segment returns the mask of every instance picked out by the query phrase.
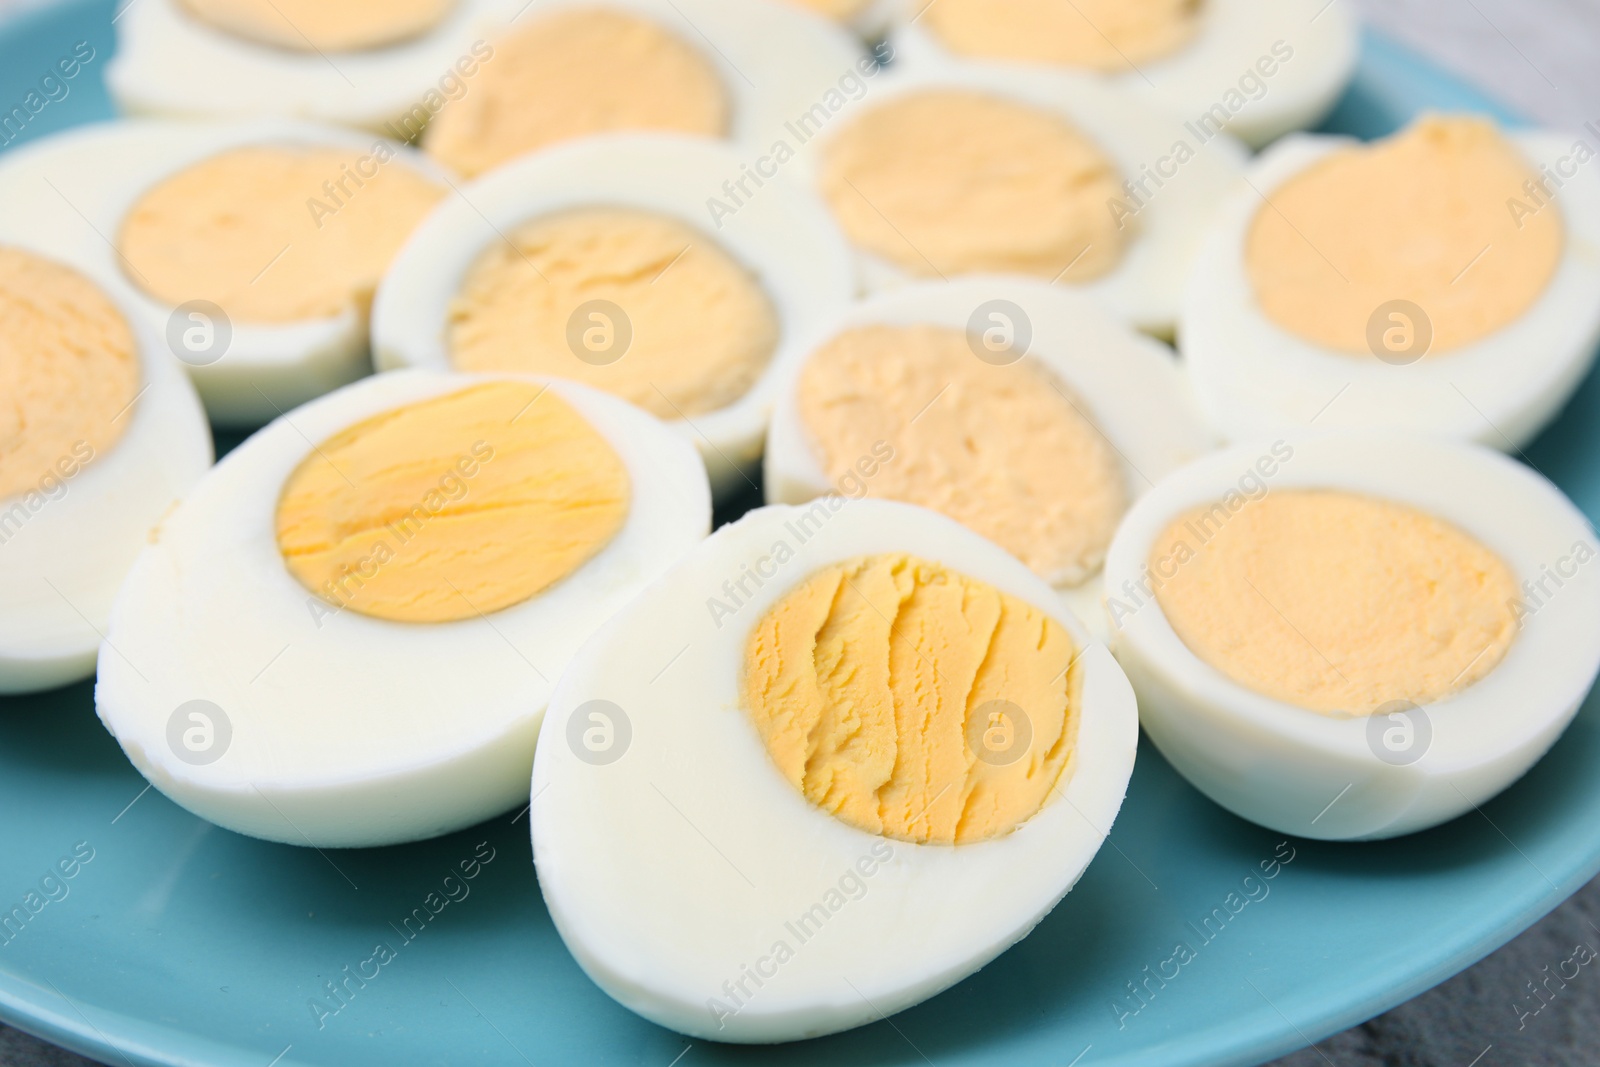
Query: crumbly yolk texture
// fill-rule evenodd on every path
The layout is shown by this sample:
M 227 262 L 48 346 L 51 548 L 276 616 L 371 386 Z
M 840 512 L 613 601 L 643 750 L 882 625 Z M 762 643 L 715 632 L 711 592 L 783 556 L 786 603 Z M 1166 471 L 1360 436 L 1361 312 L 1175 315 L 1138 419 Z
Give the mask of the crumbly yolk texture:
M 627 519 L 631 485 L 624 463 L 601 434 L 561 398 L 537 383 L 498 381 L 405 406 L 365 420 L 320 443 L 286 481 L 276 510 L 277 539 L 286 567 L 301 583 L 333 606 L 397 622 L 436 623 L 479 617 L 525 601 L 571 574 L 609 543 Z
M 16 248 L 0 247 L 0 500 L 40 487 L 41 480 L 60 476 L 63 459 L 75 466 L 115 445 L 132 417 L 131 406 L 138 395 L 141 372 L 133 334 L 125 318 L 96 285 L 74 270 Z
M 453 365 L 462 370 L 531 372 L 572 378 L 618 395 L 664 419 L 689 418 L 727 406 L 748 392 L 769 363 L 780 337 L 777 311 L 756 277 L 703 233 L 672 218 L 626 207 L 577 208 L 532 220 L 487 249 L 469 271 L 449 313 L 448 344 Z
M 1199 509 L 1174 521 L 1150 553 L 1158 602 L 1177 635 L 1199 657 L 1246 688 L 1316 712 L 1367 715 L 1396 700 L 1423 705 L 1443 699 L 1485 677 L 1502 660 L 1516 633 L 1514 576 L 1504 562 L 1486 547 L 1452 525 L 1406 506 L 1341 491 L 1279 491 L 1230 512 L 1223 505 Z
M 1112 72 L 1133 70 L 1138 64 L 1164 58 L 1185 46 L 1195 34 L 1200 15 L 1201 0 L 921 0 L 921 20 L 950 51 L 971 58 L 1037 62 Z
M 829 340 L 809 358 L 798 383 L 799 413 L 827 476 L 837 484 L 878 441 L 894 442 L 896 455 L 867 481 L 867 494 L 916 504 L 943 513 L 995 541 L 1052 583 L 1075 584 L 1098 569 L 1128 500 L 1117 453 L 1083 413 L 1083 405 L 1033 359 L 997 367 L 977 360 L 964 332 L 943 327 L 874 325 L 851 329 Z
M 1551 202 L 1532 216 L 1514 217 L 1507 202 L 1525 198 L 1524 182 L 1539 178 L 1524 157 L 1490 122 L 1478 118 L 1430 116 L 1384 142 L 1337 151 L 1278 188 L 1257 213 L 1247 235 L 1245 266 L 1259 306 L 1269 319 L 1292 334 L 1335 351 L 1372 357 L 1368 323 L 1389 301 L 1406 300 L 1420 308 L 1432 325 L 1431 353 L 1446 352 L 1484 337 L 1522 317 L 1546 290 L 1562 259 L 1566 233 L 1559 206 Z
M 439 24 L 453 8 L 455 0 L 179 0 L 193 17 L 223 31 L 255 42 L 303 52 L 345 52 L 377 48 L 418 37 Z
M 172 305 L 203 298 L 217 304 L 232 321 L 273 324 L 333 317 L 354 306 L 364 314 L 380 279 L 399 246 L 442 196 L 443 189 L 388 154 L 337 149 L 254 146 L 230 150 L 179 171 L 143 194 L 123 221 L 117 243 L 129 278 L 149 295 Z
M 825 146 L 819 187 L 847 236 L 857 245 L 917 276 L 980 272 L 1009 272 L 1071 282 L 1087 282 L 1112 270 L 1123 254 L 1125 239 L 1105 205 L 1121 194 L 1116 167 L 1101 149 L 1059 116 L 1032 106 L 966 90 L 926 90 L 908 94 L 861 114 Z
M 470 92 L 435 116 L 424 137 L 424 147 L 436 160 L 470 177 L 522 154 L 566 139 L 614 131 L 659 130 L 714 137 L 726 135 L 730 120 L 729 96 L 715 68 L 698 49 L 653 21 L 600 6 L 571 8 L 538 18 L 524 29 L 495 43 L 495 61 L 483 68 Z
M 744 703 L 780 772 L 814 804 L 860 830 L 915 843 L 958 844 L 1002 836 L 1042 809 L 1070 760 L 1077 730 L 1075 648 L 1071 634 L 1036 607 L 941 565 L 900 553 L 860 558 L 821 569 L 776 604 L 757 624 L 745 648 Z M 979 759 L 984 744 L 1007 754 L 1001 759 Z

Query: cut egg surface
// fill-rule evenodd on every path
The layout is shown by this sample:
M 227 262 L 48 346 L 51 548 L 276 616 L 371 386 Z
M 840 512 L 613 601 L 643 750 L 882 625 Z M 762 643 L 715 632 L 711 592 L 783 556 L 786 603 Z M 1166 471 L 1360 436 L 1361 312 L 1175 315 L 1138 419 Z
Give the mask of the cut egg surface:
M 14 239 L 0 224 L 0 604 L 0 693 L 32 692 L 91 676 L 116 591 L 152 532 L 212 463 L 212 441 L 199 400 L 181 370 L 164 355 L 115 278 L 95 277 Z
M 855 304 L 810 341 L 780 391 L 766 448 L 764 489 L 769 503 L 801 504 L 826 494 L 899 500 L 939 511 L 999 544 L 1059 590 L 1098 634 L 1102 611 L 1098 574 L 1112 535 L 1130 503 L 1166 474 L 1211 449 L 1212 441 L 1171 350 L 1114 319 L 1087 296 L 1060 286 L 1013 277 L 971 277 L 949 282 L 913 283 Z
M 951 63 L 931 70 L 892 70 L 822 130 L 800 161 L 858 256 L 869 292 L 917 280 L 946 279 L 969 274 L 1015 274 L 1074 287 L 1098 299 L 1118 317 L 1149 333 L 1171 335 L 1191 263 L 1217 205 L 1225 199 L 1242 173 L 1246 150 L 1230 135 L 1218 132 L 1199 139 L 1141 94 L 1051 71 Z
M 1199 789 L 1230 811 L 1281 832 L 1319 839 L 1380 839 L 1428 828 L 1472 810 L 1521 777 L 1561 735 L 1593 683 L 1600 664 L 1600 579 L 1594 530 L 1576 507 L 1538 473 L 1488 448 L 1388 430 L 1292 434 L 1230 447 L 1174 472 L 1131 508 L 1110 548 L 1104 578 L 1115 651 L 1138 693 L 1142 725 L 1169 761 Z
M 410 232 L 449 192 L 445 173 L 419 153 L 373 135 L 287 120 L 229 123 L 168 120 L 135 120 L 93 126 L 44 139 L 10 158 L 0 170 L 0 186 L 17 220 L 7 224 L 99 272 L 121 274 L 140 318 L 193 378 L 213 422 L 250 428 L 369 372 L 368 320 L 378 281 Z
M 99 715 L 141 773 L 177 803 L 218 824 L 251 836 L 317 847 L 371 846 L 421 839 L 466 826 L 523 802 L 538 727 L 553 685 L 584 638 L 708 531 L 710 504 L 703 466 L 692 448 L 656 420 L 619 400 L 571 382 L 411 371 L 368 378 L 286 414 L 228 454 L 163 523 L 159 539 L 143 552 L 118 597 L 106 637 L 118 660 L 102 659 L 96 696 Z
M 1016 64 L 1098 77 L 1116 86 L 1150 94 L 1197 134 L 1223 129 L 1257 147 L 1290 131 L 1317 126 L 1338 100 L 1354 70 L 1358 48 L 1357 21 L 1345 7 L 1314 0 L 954 0 L 899 0 L 890 40 L 908 67 L 925 70 L 961 60 Z
M 1594 153 L 1583 142 L 1562 134 L 1499 129 L 1486 118 L 1429 114 L 1391 137 L 1369 144 L 1321 134 L 1288 138 L 1259 157 L 1246 188 L 1222 209 L 1196 265 L 1179 332 L 1180 347 L 1206 416 L 1226 439 L 1247 439 L 1302 427 L 1411 429 L 1512 451 L 1526 443 L 1557 414 L 1588 371 L 1600 342 L 1600 180 L 1579 165 Z
M 1111 828 L 1132 770 L 1138 733 L 1133 692 L 1105 646 L 1094 642 L 1048 586 L 1006 552 L 949 519 L 905 504 L 831 497 L 802 506 L 768 506 L 718 530 L 614 617 L 576 656 L 556 690 L 535 761 L 530 819 L 541 889 L 557 928 L 586 973 L 617 1001 L 654 1022 L 692 1036 L 732 1042 L 785 1042 L 847 1029 L 903 1009 L 963 979 L 1020 939 L 1071 889 Z
M 740 171 L 737 151 L 708 140 L 663 134 L 628 134 L 580 141 L 525 157 L 469 185 L 427 220 L 402 250 L 380 288 L 372 316 L 376 366 L 538 373 L 572 378 L 615 394 L 670 422 L 702 452 L 717 494 L 752 484 L 778 382 L 806 336 L 843 311 L 855 293 L 851 256 L 825 211 L 797 187 L 770 181 L 736 213 L 724 218 L 707 209 L 707 196 Z

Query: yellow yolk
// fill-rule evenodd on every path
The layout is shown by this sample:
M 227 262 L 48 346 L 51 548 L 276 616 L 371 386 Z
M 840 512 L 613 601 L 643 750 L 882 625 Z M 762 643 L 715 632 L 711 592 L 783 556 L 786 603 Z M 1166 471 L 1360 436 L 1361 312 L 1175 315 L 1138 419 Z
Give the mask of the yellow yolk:
M 1050 581 L 1078 582 L 1098 568 L 1128 500 L 1116 452 L 1081 412 L 1082 406 L 1043 368 L 1029 359 L 998 367 L 977 359 L 964 332 L 940 327 L 875 325 L 848 330 L 823 345 L 808 360 L 797 389 L 800 415 L 829 479 L 838 482 L 880 441 L 893 442 L 896 457 L 866 481 L 868 495 L 917 504 L 940 512 L 992 539 Z
M 725 407 L 746 393 L 764 371 L 778 342 L 777 311 L 755 277 L 706 235 L 670 217 L 627 208 L 596 207 L 571 210 L 531 221 L 487 249 L 472 267 L 452 307 L 448 341 L 453 364 L 461 370 L 534 372 L 576 379 L 618 395 L 666 420 L 691 417 Z
M 698 49 L 650 20 L 600 6 L 568 9 L 540 17 L 522 30 L 494 44 L 494 63 L 485 67 L 468 94 L 444 109 L 430 124 L 423 141 L 427 152 L 462 175 L 473 176 L 512 158 L 559 141 L 611 131 L 660 130 L 719 137 L 728 131 L 730 108 L 727 92 L 715 68 Z
M 1537 301 L 1559 268 L 1566 236 L 1559 206 L 1551 203 L 1531 216 L 1517 218 L 1507 204 L 1525 197 L 1523 183 L 1538 177 L 1524 157 L 1486 120 L 1462 117 L 1427 117 L 1386 141 L 1336 152 L 1276 189 L 1258 212 L 1246 238 L 1246 268 L 1258 302 L 1265 315 L 1285 330 L 1318 345 L 1350 354 L 1376 354 L 1369 328 L 1378 317 L 1380 338 L 1392 323 L 1381 307 L 1402 300 L 1419 307 L 1431 326 L 1431 352 L 1445 352 L 1480 339 L 1518 319 Z M 1412 312 L 1392 325 L 1408 332 L 1419 327 Z M 1409 333 L 1395 337 L 1407 347 L 1415 343 Z
M 53 493 L 59 483 L 116 443 L 132 418 L 141 374 L 133 333 L 121 313 L 93 283 L 74 270 L 18 249 L 0 246 L 0 500 L 31 491 Z
M 1115 72 L 1132 70 L 1136 65 L 1165 57 L 1189 43 L 1199 22 L 1200 0 L 919 0 L 924 25 L 951 51 L 971 58 L 1029 61 Z
M 899 554 L 861 558 L 819 570 L 779 601 L 757 624 L 746 646 L 743 683 L 745 705 L 780 772 L 813 803 L 847 823 L 870 833 L 918 843 L 957 844 L 1005 835 L 1044 807 L 1069 761 L 1076 732 L 1074 642 L 1066 629 L 1032 605 L 938 564 Z
M 225 32 L 260 43 L 306 52 L 342 52 L 382 47 L 420 36 L 441 22 L 454 6 L 454 0 L 179 0 L 191 15 Z
M 1031 106 L 965 90 L 923 90 L 871 109 L 845 127 L 825 148 L 819 186 L 850 241 L 918 276 L 979 272 L 1009 272 L 1080 283 L 1110 272 L 1122 256 L 1125 239 L 1105 205 L 1121 193 L 1116 168 L 1099 148 L 1059 116 Z
M 145 193 L 124 219 L 117 243 L 130 279 L 150 295 L 171 305 L 209 299 L 234 322 L 281 323 L 333 317 L 353 307 L 364 312 L 394 253 L 443 194 L 439 187 L 393 157 L 393 151 L 380 142 L 369 153 L 331 148 L 247 147 L 230 150 L 181 170 Z
M 290 573 L 330 605 L 398 622 L 446 622 L 486 615 L 529 599 L 570 574 L 603 549 L 625 523 L 631 488 L 625 465 L 606 440 L 565 401 L 539 384 L 499 381 L 408 405 L 360 422 L 319 444 L 286 481 L 277 507 L 277 541 Z
M 825 17 L 840 21 L 845 21 L 854 17 L 867 7 L 871 0 L 791 0 L 796 4 Z
M 1199 509 L 1176 520 L 1154 546 L 1149 562 L 1159 604 L 1178 636 L 1199 657 L 1240 684 L 1275 699 L 1318 712 L 1367 715 L 1396 700 L 1425 705 L 1464 689 L 1493 670 L 1514 638 L 1516 583 L 1509 569 L 1494 553 L 1455 527 L 1406 506 L 1339 491 L 1279 491 L 1231 511 L 1223 505 Z

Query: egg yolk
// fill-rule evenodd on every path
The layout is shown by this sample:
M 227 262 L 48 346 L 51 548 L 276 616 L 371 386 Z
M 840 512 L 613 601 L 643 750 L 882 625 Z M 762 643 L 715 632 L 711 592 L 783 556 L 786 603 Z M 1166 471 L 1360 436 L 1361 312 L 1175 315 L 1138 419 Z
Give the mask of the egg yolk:
M 140 390 L 140 368 L 134 338 L 126 319 L 96 285 L 74 270 L 16 248 L 0 247 L 0 499 L 35 492 L 54 497 L 65 479 L 117 442 L 132 417 L 132 406 Z M 0 543 L 7 531 L 5 514 L 0 511 Z
M 454 0 L 180 0 L 181 5 L 194 17 L 222 31 L 263 44 L 305 52 L 346 52 L 382 47 L 422 35 L 440 23 L 454 7 Z
M 353 307 L 363 312 L 395 252 L 442 195 L 442 189 L 393 157 L 393 150 L 379 141 L 369 153 L 342 149 L 253 146 L 230 150 L 178 171 L 142 195 L 123 221 L 117 243 L 127 275 L 146 293 L 170 305 L 208 299 L 235 322 L 283 323 L 333 317 Z
M 539 17 L 526 28 L 494 43 L 494 62 L 485 65 L 470 92 L 435 116 L 423 139 L 427 152 L 463 175 L 472 176 L 515 157 L 562 140 L 612 131 L 660 130 L 715 137 L 726 134 L 731 116 L 728 94 L 715 68 L 695 47 L 650 20 L 605 7 L 577 7 Z
M 1483 338 L 1523 316 L 1547 288 L 1561 261 L 1565 239 L 1560 207 L 1552 202 L 1521 215 L 1510 205 L 1526 200 L 1525 183 L 1541 180 L 1527 160 L 1487 120 L 1434 115 L 1385 141 L 1335 152 L 1279 187 L 1258 211 L 1248 233 L 1244 263 L 1259 306 L 1271 321 L 1298 337 L 1341 353 L 1379 355 L 1373 339 L 1391 329 L 1431 331 L 1431 353 L 1445 352 Z M 1391 321 L 1385 307 L 1406 300 L 1427 318 L 1421 324 L 1415 311 Z M 1419 344 L 1414 331 L 1395 336 L 1404 347 Z
M 1061 625 L 1030 604 L 942 565 L 902 554 L 857 558 L 815 572 L 774 606 L 757 624 L 746 645 L 743 680 L 744 703 L 778 769 L 810 802 L 859 830 L 916 843 L 959 844 L 1005 835 L 1039 811 L 1050 798 L 1073 752 L 1078 685 L 1073 638 Z
M 1457 528 L 1410 507 L 1341 491 L 1278 491 L 1233 510 L 1221 503 L 1180 516 L 1157 541 L 1148 561 L 1157 599 L 1173 630 L 1197 656 L 1243 686 L 1286 703 L 1319 712 L 1367 715 L 1396 700 L 1423 705 L 1444 699 L 1486 676 L 1504 657 L 1517 629 L 1512 604 L 1517 593 L 1512 571 L 1494 553 Z
M 497 381 L 397 408 L 354 425 L 317 445 L 286 481 L 275 513 L 278 544 L 289 572 L 328 605 L 396 622 L 448 622 L 489 614 L 529 599 L 569 575 L 604 548 L 622 527 L 629 509 L 630 483 L 625 465 L 603 436 L 559 396 L 536 383 Z
M 792 0 L 800 6 L 828 18 L 838 21 L 845 21 L 854 17 L 867 7 L 871 0 Z
M 1201 0 L 919 0 L 920 19 L 950 51 L 972 58 L 1028 61 L 1120 72 L 1174 53 L 1190 41 L 1199 23 Z
M 1083 413 L 1085 406 L 1033 359 L 998 367 L 977 359 L 965 332 L 941 327 L 872 325 L 849 330 L 828 341 L 809 358 L 798 383 L 799 414 L 829 479 L 838 483 L 881 441 L 893 442 L 896 456 L 865 482 L 867 495 L 917 504 L 943 513 L 1001 545 L 1050 581 L 1078 582 L 1098 568 L 1128 500 L 1116 452 Z
M 666 420 L 691 417 L 722 408 L 744 395 L 766 368 L 778 343 L 779 327 L 775 308 L 755 277 L 703 233 L 670 217 L 628 208 L 598 207 L 575 209 L 532 220 L 487 249 L 470 270 L 451 309 L 448 338 L 451 359 L 459 370 L 534 372 L 572 378 L 616 394 Z
M 1116 167 L 1097 146 L 1057 115 L 1038 108 L 967 90 L 926 90 L 908 94 L 863 113 L 825 146 L 819 187 L 850 241 L 918 276 L 979 272 L 1009 272 L 1072 282 L 1085 282 L 1109 272 L 1122 257 L 1125 238 L 1105 205 L 1121 194 Z

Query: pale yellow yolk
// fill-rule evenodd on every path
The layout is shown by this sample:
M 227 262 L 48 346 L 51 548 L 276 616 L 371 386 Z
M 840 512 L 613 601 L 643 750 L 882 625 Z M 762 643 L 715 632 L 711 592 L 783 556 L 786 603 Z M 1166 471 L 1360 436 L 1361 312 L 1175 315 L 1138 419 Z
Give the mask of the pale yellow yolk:
M 1281 491 L 1231 510 L 1222 503 L 1178 518 L 1154 545 L 1149 562 L 1159 604 L 1176 633 L 1197 656 L 1242 685 L 1273 698 L 1318 712 L 1367 715 L 1396 700 L 1428 705 L 1471 685 L 1498 665 L 1515 636 L 1515 582 L 1510 570 L 1494 553 L 1452 525 L 1402 505 L 1339 491 Z
M 449 348 L 454 366 L 467 371 L 523 371 L 569 377 L 614 393 L 666 420 L 692 417 L 727 406 L 746 393 L 765 369 L 778 342 L 779 326 L 775 308 L 755 277 L 704 234 L 672 218 L 629 208 L 596 207 L 572 210 L 533 220 L 486 250 L 470 270 L 450 313 Z
M 957 844 L 1005 835 L 1044 807 L 1071 757 L 1076 730 L 1075 644 L 1066 629 L 1031 604 L 935 563 L 898 554 L 860 558 L 819 570 L 780 601 L 758 623 L 747 642 L 743 682 L 744 702 L 777 768 L 808 800 L 855 828 L 916 843 Z
M 112 448 L 134 416 L 131 407 L 139 391 L 140 369 L 134 338 L 123 315 L 94 284 L 74 270 L 18 249 L 0 246 L 0 499 L 31 491 L 48 492 L 98 454 Z
M 179 0 L 191 15 L 225 32 L 259 43 L 305 52 L 343 52 L 382 47 L 422 35 L 442 21 L 454 6 L 454 0 Z
M 216 304 L 234 322 L 283 323 L 336 316 L 353 306 L 363 312 L 394 253 L 442 195 L 442 189 L 393 157 L 390 148 L 364 153 L 338 149 L 263 147 L 236 148 L 184 169 L 145 193 L 124 219 L 117 243 L 130 279 L 155 298 L 174 305 L 202 298 Z
M 941 512 L 998 543 L 1050 581 L 1076 583 L 1098 568 L 1127 502 L 1123 476 L 1114 449 L 1081 412 L 1082 404 L 1033 359 L 996 367 L 977 359 L 964 332 L 940 327 L 874 325 L 848 330 L 826 343 L 808 359 L 797 390 L 800 415 L 829 479 L 838 485 L 880 441 L 892 443 L 896 456 L 864 481 L 868 495 L 914 503 Z
M 540 17 L 524 29 L 494 44 L 494 63 L 485 66 L 468 94 L 446 107 L 431 123 L 423 140 L 427 151 L 447 166 L 469 177 L 508 160 L 558 141 L 611 131 L 660 130 L 716 137 L 728 132 L 730 108 L 727 92 L 715 68 L 695 47 L 653 22 L 618 10 L 597 7 L 568 9 Z
M 930 90 L 913 93 L 872 109 L 850 123 L 825 148 L 819 186 L 848 237 L 856 244 L 917 276 L 981 272 L 1010 272 L 1075 282 L 1087 281 L 1111 271 L 1123 253 L 1124 239 L 1105 204 L 1121 194 L 1116 168 L 1103 152 L 1062 118 L 1041 109 L 966 90 Z
M 1171 54 L 1189 42 L 1198 24 L 1201 0 L 920 0 L 921 20 L 953 53 L 974 58 L 1027 61 L 1122 72 Z
M 796 4 L 823 16 L 838 21 L 845 21 L 854 17 L 867 7 L 871 0 L 791 0 Z
M 1566 236 L 1560 210 L 1553 202 L 1530 216 L 1516 217 L 1507 204 L 1525 198 L 1524 182 L 1538 178 L 1531 166 L 1491 123 L 1481 119 L 1428 117 L 1385 142 L 1338 151 L 1278 188 L 1259 210 L 1247 236 L 1246 267 L 1260 308 L 1280 327 L 1315 344 L 1350 354 L 1374 354 L 1368 326 L 1383 305 L 1405 300 L 1420 308 L 1432 326 L 1431 352 L 1444 352 L 1480 339 L 1523 316 L 1545 290 L 1561 261 Z M 1396 319 L 1398 329 L 1415 329 L 1417 324 Z M 1408 347 L 1414 334 L 1399 338 Z
M 321 443 L 287 479 L 277 508 L 277 540 L 289 572 L 330 605 L 398 622 L 445 622 L 478 617 L 525 601 L 572 573 L 606 546 L 626 520 L 631 490 L 626 467 L 607 441 L 561 398 L 538 384 L 500 381 L 412 404 L 363 421 Z

